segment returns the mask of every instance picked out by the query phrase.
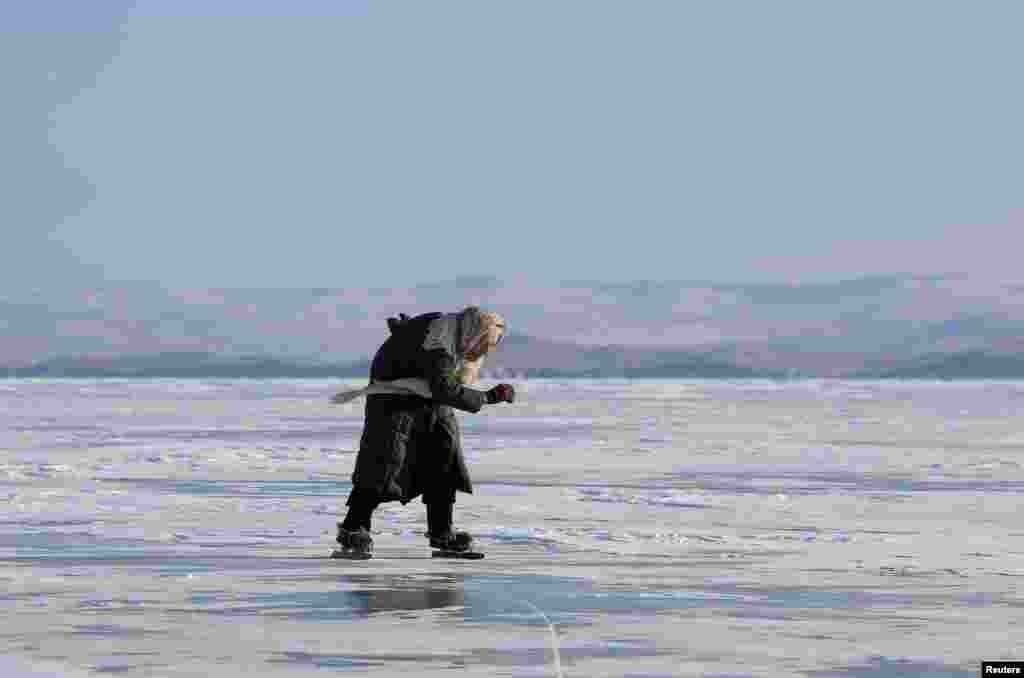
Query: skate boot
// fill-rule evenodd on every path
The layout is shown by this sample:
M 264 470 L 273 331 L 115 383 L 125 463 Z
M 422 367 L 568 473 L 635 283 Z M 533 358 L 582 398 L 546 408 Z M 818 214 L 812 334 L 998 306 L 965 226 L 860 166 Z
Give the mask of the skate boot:
M 331 554 L 331 558 L 340 558 L 358 560 L 363 560 L 372 558 L 373 541 L 368 530 L 362 526 L 357 530 L 347 530 L 339 522 L 338 527 L 338 535 L 336 539 L 340 546 Z
M 430 546 L 435 549 L 432 553 L 432 557 L 440 557 L 470 559 L 483 559 L 484 553 L 474 550 L 474 540 L 468 533 L 449 529 L 437 534 L 428 533 Z

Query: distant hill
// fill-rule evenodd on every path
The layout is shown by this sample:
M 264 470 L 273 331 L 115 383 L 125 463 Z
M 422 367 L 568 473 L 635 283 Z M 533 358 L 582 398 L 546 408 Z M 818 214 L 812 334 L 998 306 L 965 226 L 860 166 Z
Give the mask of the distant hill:
M 486 367 L 485 376 L 581 377 L 684 378 L 739 378 L 775 376 L 774 372 L 762 371 L 688 352 L 652 352 L 624 347 L 586 348 L 562 342 L 535 339 L 524 336 L 510 336 Z M 258 356 L 231 357 L 199 352 L 172 352 L 147 355 L 108 357 L 75 356 L 55 358 L 28 366 L 6 369 L 9 377 L 102 378 L 360 378 L 369 374 L 369 360 L 335 363 L 322 363 Z
M 1001 353 L 979 350 L 969 350 L 950 353 L 931 353 L 904 359 L 889 357 L 859 357 L 864 368 L 818 373 L 753 366 L 731 358 L 737 352 L 724 350 L 696 351 L 654 350 L 623 346 L 589 347 L 513 334 L 504 342 L 484 370 L 484 378 L 703 378 L 707 379 L 774 378 L 809 376 L 867 379 L 1024 379 L 1024 353 Z M 202 352 L 165 352 L 152 354 L 105 357 L 89 356 L 63 356 L 27 366 L 5 368 L 0 375 L 18 378 L 255 378 L 364 378 L 368 376 L 370 363 L 368 359 L 331 363 L 264 356 L 227 356 Z
M 84 376 L 363 377 L 370 357 L 387 334 L 386 319 L 400 312 L 452 311 L 474 303 L 499 311 L 507 320 L 512 332 L 488 366 L 497 373 L 562 376 L 711 377 L 729 378 L 791 376 L 833 377 L 947 375 L 951 378 L 1012 377 L 1024 352 L 1024 286 L 1018 281 L 987 280 L 952 274 L 929 276 L 877 276 L 823 283 L 779 284 L 759 283 L 731 284 L 706 281 L 566 282 L 555 285 L 523 278 L 511 281 L 485 276 L 464 276 L 401 289 L 356 288 L 278 289 L 168 289 L 146 282 L 101 283 L 97 287 L 52 283 L 38 289 L 14 285 L 0 292 L 0 374 Z
M 175 352 L 160 354 L 106 358 L 84 357 L 62 357 L 19 368 L 9 368 L 6 373 L 11 377 L 36 378 L 42 377 L 61 378 L 315 378 L 350 378 L 367 376 L 370 363 L 362 361 L 345 364 L 309 364 L 267 357 L 249 356 L 233 358 L 204 353 Z
M 1024 379 L 1024 354 L 999 354 L 978 350 L 971 350 L 947 354 L 928 354 L 901 364 L 890 366 L 886 369 L 861 371 L 855 376 L 896 379 Z
M 489 367 L 491 371 L 549 377 L 707 378 L 744 378 L 777 376 L 780 372 L 776 370 L 758 369 L 713 357 L 705 352 L 616 346 L 588 347 L 566 342 L 541 339 L 520 335 L 511 335 L 501 345 Z

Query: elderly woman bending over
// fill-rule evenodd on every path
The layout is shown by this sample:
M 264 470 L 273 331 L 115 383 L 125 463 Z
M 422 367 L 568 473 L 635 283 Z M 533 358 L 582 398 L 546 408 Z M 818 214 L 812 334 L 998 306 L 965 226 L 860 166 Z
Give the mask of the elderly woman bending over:
M 505 332 L 505 322 L 497 315 L 471 306 L 455 314 L 430 313 L 410 318 L 404 315 L 387 320 L 391 335 L 378 350 L 371 365 L 370 384 L 365 389 L 337 394 L 332 402 L 345 402 L 366 394 L 365 422 L 352 478 L 353 488 L 347 501 L 348 513 L 338 528 L 339 557 L 368 558 L 372 552 L 371 515 L 380 503 L 397 500 L 404 505 L 421 495 L 427 508 L 428 536 L 431 547 L 455 554 L 473 552 L 471 535 L 453 530 L 452 523 L 456 491 L 473 492 L 461 447 L 461 434 L 453 409 L 476 413 L 486 404 L 514 401 L 514 387 L 503 383 L 485 392 L 468 387 L 477 382 L 484 357 L 499 344 Z

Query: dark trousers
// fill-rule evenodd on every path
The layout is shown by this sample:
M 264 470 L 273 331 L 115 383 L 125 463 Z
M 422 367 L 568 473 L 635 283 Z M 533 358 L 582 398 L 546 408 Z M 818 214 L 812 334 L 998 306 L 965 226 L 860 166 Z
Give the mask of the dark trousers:
M 342 525 L 344 529 L 357 530 L 361 527 L 369 530 L 372 514 L 381 502 L 397 500 L 405 503 L 420 494 L 426 507 L 430 533 L 439 533 L 450 529 L 456 490 L 472 492 L 462 457 L 459 426 L 450 407 L 437 405 L 419 398 L 404 396 L 377 395 L 367 398 L 366 421 L 352 478 L 354 485 L 347 502 L 348 512 Z
M 428 530 L 432 535 L 439 534 L 451 529 L 453 517 L 453 507 L 455 500 L 455 488 L 445 488 L 439 491 L 432 491 L 423 495 L 423 502 L 427 508 Z M 348 511 L 341 528 L 348 530 L 357 530 L 361 527 L 370 530 L 372 514 L 381 502 L 379 496 L 375 491 L 354 486 L 347 500 Z

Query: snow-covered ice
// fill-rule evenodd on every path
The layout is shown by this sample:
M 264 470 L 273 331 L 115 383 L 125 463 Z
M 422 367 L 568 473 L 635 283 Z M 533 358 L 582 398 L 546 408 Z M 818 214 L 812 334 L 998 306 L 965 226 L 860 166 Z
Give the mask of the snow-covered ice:
M 1011 382 L 528 381 L 517 384 L 518 402 L 460 416 L 476 491 L 458 498 L 456 524 L 475 533 L 488 557 L 480 562 L 430 559 L 422 503 L 384 505 L 375 515 L 376 558 L 359 562 L 326 559 L 343 508 L 362 424 L 362 402 L 333 407 L 326 399 L 350 381 L 8 380 L 0 383 L 0 675 L 255 676 L 321 675 L 323 671 L 369 675 L 642 677 L 691 676 L 975 676 L 982 660 L 1024 659 L 1024 532 L 1018 511 L 1024 478 L 1024 384 Z

